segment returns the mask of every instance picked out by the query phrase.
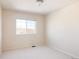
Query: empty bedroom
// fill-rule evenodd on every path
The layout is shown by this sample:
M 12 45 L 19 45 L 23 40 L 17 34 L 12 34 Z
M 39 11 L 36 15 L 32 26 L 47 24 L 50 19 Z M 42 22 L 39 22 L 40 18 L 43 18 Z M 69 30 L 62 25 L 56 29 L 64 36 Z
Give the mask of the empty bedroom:
M 0 0 L 0 59 L 79 59 L 79 0 Z

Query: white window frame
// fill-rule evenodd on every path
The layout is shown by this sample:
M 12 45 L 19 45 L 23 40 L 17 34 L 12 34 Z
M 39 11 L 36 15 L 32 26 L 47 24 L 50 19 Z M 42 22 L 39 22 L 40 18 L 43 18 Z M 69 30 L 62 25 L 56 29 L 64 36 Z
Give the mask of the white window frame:
M 37 31 L 36 31 L 36 28 L 37 28 L 37 21 L 34 20 L 26 20 L 26 19 L 16 19 L 16 35 L 24 35 L 24 34 L 36 34 Z M 17 20 L 21 20 L 21 21 L 23 20 L 26 21 L 26 25 L 25 26 L 26 26 L 26 30 L 25 30 L 25 33 L 20 33 L 20 32 L 19 33 L 17 32 L 18 30 L 17 30 L 18 28 L 17 28 Z M 34 26 L 34 29 L 31 30 L 31 31 L 34 30 L 33 32 L 27 31 L 30 28 L 30 29 L 33 28 L 31 26 Z M 29 23 L 31 23 L 30 25 Z M 28 28 L 28 27 L 30 27 Z M 27 23 L 28 23 L 28 24 Z M 32 25 L 33 24 L 33 25 Z M 27 26 L 28 25 L 28 26 Z

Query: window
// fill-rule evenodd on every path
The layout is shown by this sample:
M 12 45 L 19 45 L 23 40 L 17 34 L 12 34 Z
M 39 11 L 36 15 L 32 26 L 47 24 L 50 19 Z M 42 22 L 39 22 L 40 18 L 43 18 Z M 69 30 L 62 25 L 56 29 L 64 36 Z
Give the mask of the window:
M 16 33 L 17 35 L 24 34 L 35 34 L 36 32 L 36 21 L 29 20 L 17 19 L 16 20 Z

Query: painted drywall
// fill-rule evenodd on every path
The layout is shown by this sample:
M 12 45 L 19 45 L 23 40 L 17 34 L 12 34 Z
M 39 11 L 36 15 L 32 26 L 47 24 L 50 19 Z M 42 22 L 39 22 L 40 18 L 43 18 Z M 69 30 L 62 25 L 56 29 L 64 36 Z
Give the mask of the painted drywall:
M 44 30 L 45 28 L 44 29 L 45 25 L 44 20 L 45 22 L 44 16 L 36 14 L 28 13 L 26 13 L 18 11 L 7 10 L 3 10 L 3 51 L 6 51 L 16 49 L 25 48 L 32 47 L 32 45 L 41 46 L 45 45 L 45 38 L 44 40 L 45 36 L 44 34 L 45 32 Z M 37 31 L 36 29 L 37 33 L 35 34 L 30 34 L 20 35 L 16 35 L 16 19 L 24 19 L 29 20 L 27 19 L 37 21 Z
M 1 53 L 2 49 L 1 51 L 2 47 L 2 17 L 1 6 L 0 7 L 0 55 Z
M 61 10 L 56 11 L 51 13 L 47 16 L 46 27 L 47 36 L 48 46 L 52 47 L 50 48 L 55 48 L 65 52 L 73 56 L 78 57 L 79 57 L 79 1 L 71 5 L 61 9 Z

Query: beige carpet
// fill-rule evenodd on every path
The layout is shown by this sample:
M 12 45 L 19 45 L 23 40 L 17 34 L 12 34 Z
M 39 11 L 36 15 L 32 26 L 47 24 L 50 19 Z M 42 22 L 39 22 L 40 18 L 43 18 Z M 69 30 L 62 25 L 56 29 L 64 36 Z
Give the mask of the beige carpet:
M 70 59 L 72 58 L 61 53 L 46 47 L 39 47 L 35 48 L 24 49 L 13 51 L 9 51 L 2 54 L 2 56 L 0 56 L 0 59 Z

